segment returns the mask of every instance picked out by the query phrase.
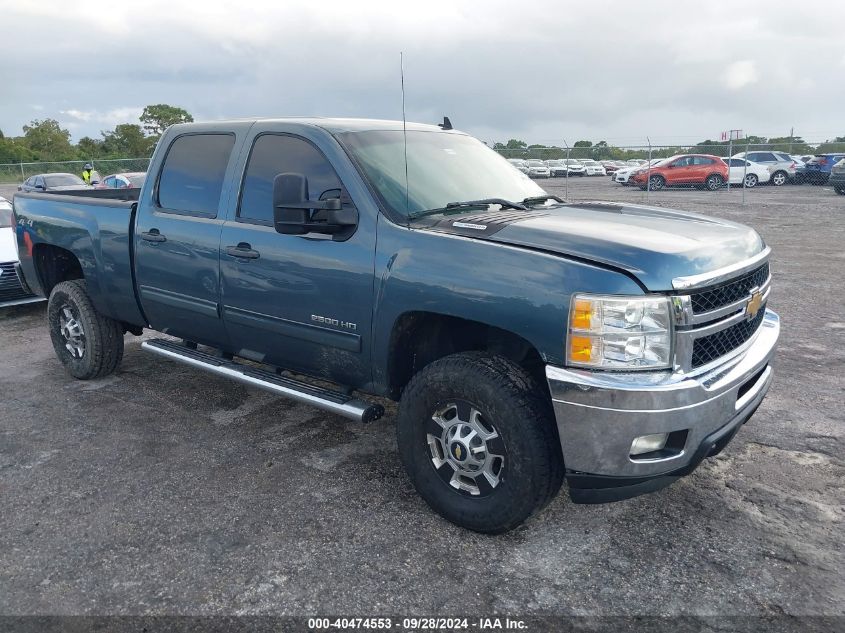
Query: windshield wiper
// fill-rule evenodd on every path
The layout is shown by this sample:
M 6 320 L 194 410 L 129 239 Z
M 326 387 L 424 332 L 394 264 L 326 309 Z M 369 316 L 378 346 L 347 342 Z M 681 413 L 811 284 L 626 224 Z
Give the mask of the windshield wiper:
M 485 207 L 492 205 L 498 205 L 504 208 L 510 208 L 520 210 L 527 210 L 527 207 L 522 203 L 513 202 L 500 198 L 489 198 L 485 199 L 446 203 L 445 207 L 420 211 L 412 213 L 407 216 L 409 220 L 415 219 L 426 216 L 466 209 Z
M 542 196 L 538 196 L 525 198 L 522 202 L 522 204 L 528 207 L 534 204 L 539 204 L 544 203 L 550 200 L 553 200 L 559 203 L 563 204 L 567 201 L 555 195 L 544 195 Z

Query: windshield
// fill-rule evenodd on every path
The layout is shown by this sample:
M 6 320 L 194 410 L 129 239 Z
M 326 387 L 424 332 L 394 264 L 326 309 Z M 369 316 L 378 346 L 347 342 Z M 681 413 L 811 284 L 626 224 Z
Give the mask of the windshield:
M 47 187 L 53 187 L 71 185 L 83 185 L 84 183 L 82 179 L 72 174 L 54 174 L 44 176 L 45 183 Z
M 451 202 L 495 198 L 500 198 L 518 202 L 528 197 L 545 195 L 545 191 L 521 172 L 515 169 L 501 156 L 474 138 L 460 134 L 443 132 L 407 131 L 407 157 L 408 189 L 406 206 L 405 168 L 403 131 L 343 132 L 337 136 L 357 161 L 364 175 L 377 191 L 385 205 L 394 213 L 404 216 L 425 210 L 442 208 Z

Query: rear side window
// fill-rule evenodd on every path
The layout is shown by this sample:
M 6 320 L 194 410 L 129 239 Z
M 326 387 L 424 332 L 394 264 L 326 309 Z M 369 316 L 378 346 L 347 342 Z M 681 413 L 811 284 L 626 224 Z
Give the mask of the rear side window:
M 714 164 L 714 160 L 709 158 L 698 156 L 694 157 L 694 165 L 710 165 Z
M 163 211 L 216 217 L 225 173 L 235 138 L 233 134 L 193 134 L 179 137 L 170 145 L 159 179 L 158 194 L 158 202 Z
M 304 175 L 308 182 L 308 199 L 314 201 L 341 197 L 342 185 L 339 178 L 327 159 L 318 149 L 308 142 L 297 137 L 269 134 L 265 134 L 258 137 L 254 143 L 249 159 L 244 179 L 238 217 L 245 220 L 271 224 L 273 220 L 273 208 L 272 204 L 273 184 L 276 175 L 283 173 L 299 173 Z

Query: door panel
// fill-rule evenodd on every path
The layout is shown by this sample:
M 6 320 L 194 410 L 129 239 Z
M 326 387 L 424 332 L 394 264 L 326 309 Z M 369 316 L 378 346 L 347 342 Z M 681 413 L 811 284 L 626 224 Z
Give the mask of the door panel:
M 325 157 L 312 143 L 299 137 L 283 134 L 262 134 L 257 136 L 247 163 L 239 206 L 234 217 L 223 224 L 220 245 L 222 313 L 234 349 L 239 355 L 346 384 L 360 384 L 370 379 L 369 359 L 375 235 L 371 218 L 363 216 L 355 233 L 346 241 L 333 241 L 329 235 L 284 235 L 277 233 L 272 224 L 272 181 L 278 173 L 301 173 L 307 177 L 311 201 L 338 196 L 346 207 L 353 204 L 339 178 Z M 257 256 L 244 256 L 245 251 L 253 251 Z
M 225 347 L 228 341 L 219 308 L 219 242 L 222 220 L 217 217 L 227 170 L 236 138 L 234 134 L 208 134 L 183 135 L 175 139 L 168 150 L 157 186 L 158 200 L 153 204 L 144 204 L 138 218 L 135 237 L 136 275 L 141 305 L 150 324 L 156 330 L 210 345 Z

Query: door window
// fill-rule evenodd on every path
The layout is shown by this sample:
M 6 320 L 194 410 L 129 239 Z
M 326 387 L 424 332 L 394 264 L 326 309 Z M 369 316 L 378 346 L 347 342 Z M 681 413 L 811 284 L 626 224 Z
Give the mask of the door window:
M 701 156 L 693 157 L 693 164 L 697 166 L 711 165 L 714 163 L 713 159 Z
M 158 188 L 158 202 L 162 211 L 192 215 L 216 217 L 225 174 L 229 159 L 235 140 L 234 134 L 191 134 L 178 137 L 170 146 L 161 171 Z
M 244 221 L 266 224 L 273 224 L 273 183 L 276 175 L 283 173 L 299 173 L 304 175 L 308 182 L 308 199 L 315 201 L 341 197 L 342 185 L 338 176 L 325 156 L 314 146 L 303 139 L 287 135 L 263 134 L 255 140 L 248 162 L 243 182 L 238 218 Z

